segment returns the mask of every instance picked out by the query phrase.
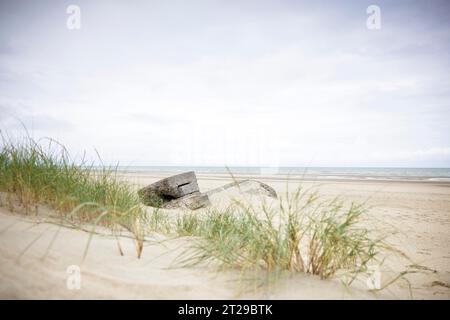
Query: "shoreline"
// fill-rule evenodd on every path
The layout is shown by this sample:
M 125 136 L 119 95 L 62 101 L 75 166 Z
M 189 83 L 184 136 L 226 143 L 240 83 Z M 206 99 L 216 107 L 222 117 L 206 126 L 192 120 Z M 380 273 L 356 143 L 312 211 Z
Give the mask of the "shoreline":
M 233 177 L 237 179 L 248 179 L 263 180 L 279 182 L 285 182 L 287 181 L 295 183 L 304 182 L 311 183 L 318 182 L 322 183 L 329 182 L 340 182 L 344 183 L 348 182 L 367 183 L 416 183 L 433 184 L 450 187 L 450 178 L 432 178 L 402 177 L 379 177 L 363 176 L 343 178 L 343 177 L 318 176 L 306 175 L 302 176 L 298 175 L 290 175 L 290 176 L 282 174 L 273 175 L 261 174 L 233 174 Z M 181 173 L 178 171 L 138 171 L 118 170 L 116 175 L 131 178 L 152 178 L 157 179 Z M 196 173 L 197 179 L 210 180 L 232 180 L 231 174 L 225 173 Z M 446 179 L 444 180 L 431 180 L 433 179 Z

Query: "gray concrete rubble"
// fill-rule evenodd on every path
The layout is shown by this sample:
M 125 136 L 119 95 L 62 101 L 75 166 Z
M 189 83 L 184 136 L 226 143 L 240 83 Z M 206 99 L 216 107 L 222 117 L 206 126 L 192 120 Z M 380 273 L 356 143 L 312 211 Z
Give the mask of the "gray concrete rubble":
M 278 198 L 275 190 L 267 184 L 254 180 L 248 180 L 235 181 L 218 188 L 213 189 L 205 193 L 201 193 L 199 189 L 195 172 L 191 171 L 168 177 L 158 181 L 143 188 L 138 191 L 141 200 L 145 205 L 164 208 L 187 208 L 193 210 L 209 206 L 210 205 L 209 196 L 215 194 L 222 192 L 231 188 L 235 188 L 244 193 L 259 194 L 274 198 Z

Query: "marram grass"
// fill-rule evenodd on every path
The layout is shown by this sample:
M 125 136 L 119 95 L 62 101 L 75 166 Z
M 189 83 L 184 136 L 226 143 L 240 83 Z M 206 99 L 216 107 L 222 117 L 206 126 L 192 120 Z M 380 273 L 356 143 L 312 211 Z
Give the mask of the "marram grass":
M 46 139 L 39 143 L 28 137 L 16 142 L 2 135 L 2 142 L 0 152 L 0 191 L 14 196 L 20 205 L 24 207 L 27 214 L 37 210 L 39 204 L 45 205 L 54 210 L 61 216 L 73 223 L 92 223 L 110 226 L 121 225 L 133 233 L 135 237 L 138 256 L 142 253 L 143 234 L 141 229 L 136 222 L 145 220 L 145 210 L 139 202 L 139 197 L 131 186 L 117 178 L 115 168 L 107 168 L 99 169 L 91 165 L 86 165 L 84 161 L 77 165 L 70 158 L 65 148 L 52 139 Z
M 365 211 L 362 206 L 351 204 L 347 206 L 337 198 L 331 201 L 320 201 L 316 194 L 300 188 L 291 196 L 286 196 L 280 200 L 278 208 L 272 208 L 264 204 L 258 210 L 250 205 L 239 202 L 223 210 L 210 210 L 203 216 L 192 214 L 184 215 L 177 220 L 178 234 L 198 236 L 192 251 L 186 251 L 183 255 L 183 263 L 190 265 L 214 263 L 226 268 L 237 268 L 244 271 L 256 272 L 261 271 L 284 271 L 310 273 L 319 276 L 324 279 L 333 277 L 340 270 L 345 270 L 351 274 L 356 275 L 367 270 L 368 263 L 375 262 L 382 245 L 381 239 L 374 238 L 367 229 L 360 225 L 362 215 Z
M 236 268 L 244 271 L 283 271 L 309 273 L 319 276 L 324 279 L 332 277 L 341 269 L 356 275 L 366 270 L 369 263 L 374 262 L 382 246 L 381 240 L 372 237 L 371 233 L 359 223 L 365 211 L 362 206 L 351 204 L 346 206 L 338 199 L 323 201 L 318 198 L 317 194 L 300 188 L 292 195 L 287 194 L 279 200 L 277 208 L 262 204 L 256 207 L 239 201 L 225 209 L 211 209 L 201 212 L 189 212 L 169 217 L 164 210 L 156 209 L 149 213 L 141 203 L 135 188 L 117 178 L 117 168 L 102 168 L 76 164 L 70 158 L 65 148 L 51 139 L 45 140 L 48 144 L 38 143 L 30 138 L 14 143 L 3 137 L 0 153 L 0 191 L 15 195 L 21 205 L 29 212 L 36 210 L 38 204 L 45 204 L 73 223 L 100 223 L 114 228 L 118 225 L 126 227 L 135 236 L 137 253 L 140 258 L 146 233 L 152 231 L 179 236 L 193 236 L 193 245 L 183 255 L 183 265 L 218 264 L 223 268 Z

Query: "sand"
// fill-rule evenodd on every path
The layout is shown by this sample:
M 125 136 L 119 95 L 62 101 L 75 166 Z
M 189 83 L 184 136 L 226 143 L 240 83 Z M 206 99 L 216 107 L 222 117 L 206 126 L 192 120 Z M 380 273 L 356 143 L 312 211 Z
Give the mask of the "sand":
M 124 255 L 119 254 L 117 239 L 109 234 L 108 230 L 99 228 L 93 237 L 85 261 L 83 255 L 90 234 L 82 230 L 59 226 L 54 219 L 48 217 L 49 212 L 44 208 L 39 209 L 40 214 L 36 216 L 15 212 L 6 207 L 0 207 L 0 298 L 13 299 L 19 298 L 30 299 L 252 299 L 411 299 L 450 299 L 450 184 L 433 182 L 377 181 L 303 181 L 291 177 L 288 190 L 295 190 L 300 183 L 306 187 L 317 186 L 323 197 L 330 198 L 340 195 L 349 201 L 366 202 L 370 207 L 367 224 L 388 236 L 388 242 L 409 256 L 409 260 L 387 253 L 385 262 L 380 270 L 381 284 L 386 284 L 403 270 L 416 271 L 405 276 L 409 282 L 400 280 L 383 290 L 374 292 L 369 290 L 363 277 L 349 287 L 344 286 L 339 278 L 322 280 L 315 276 L 300 274 L 283 276 L 279 281 L 256 289 L 247 287 L 239 283 L 239 275 L 237 271 L 217 272 L 211 267 L 179 267 L 176 257 L 192 243 L 190 238 L 172 239 L 160 234 L 150 235 L 147 239 L 142 258 L 137 260 L 133 241 L 125 236 L 118 238 Z M 199 175 L 199 186 L 203 192 L 231 181 L 226 175 Z M 127 173 L 122 178 L 142 186 L 152 182 L 167 174 Z M 256 178 L 274 187 L 279 193 L 286 192 L 286 179 L 282 177 L 269 176 Z M 227 200 L 225 194 L 213 198 L 214 205 Z M 77 287 L 76 273 L 67 273 L 80 270 L 80 288 Z M 52 239 L 58 230 L 58 236 L 51 247 Z

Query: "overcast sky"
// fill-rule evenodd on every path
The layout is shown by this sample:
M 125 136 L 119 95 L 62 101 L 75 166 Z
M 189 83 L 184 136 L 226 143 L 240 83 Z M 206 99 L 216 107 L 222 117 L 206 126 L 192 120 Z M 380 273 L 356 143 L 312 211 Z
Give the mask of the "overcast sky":
M 127 165 L 385 166 L 450 167 L 450 1 L 444 1 L 169 1 L 8 1 L 0 0 L 0 129 L 14 135 L 21 134 L 21 120 L 35 137 L 50 136 L 65 144 L 75 156 L 85 151 L 91 156 L 97 148 L 105 163 Z M 368 30 L 366 9 L 373 3 L 381 8 L 381 29 Z M 81 10 L 81 30 L 67 29 L 67 6 L 77 4 Z

